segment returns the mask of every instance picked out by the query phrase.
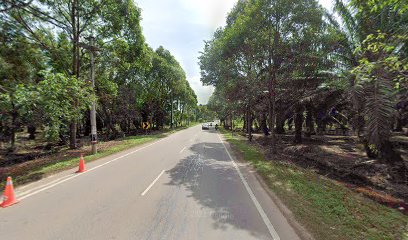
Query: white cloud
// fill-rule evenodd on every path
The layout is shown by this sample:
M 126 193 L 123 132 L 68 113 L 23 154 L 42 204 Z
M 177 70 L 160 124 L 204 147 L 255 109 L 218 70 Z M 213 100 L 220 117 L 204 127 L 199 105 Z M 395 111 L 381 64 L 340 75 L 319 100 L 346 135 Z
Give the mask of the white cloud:
M 205 104 L 208 102 L 208 98 L 210 97 L 214 90 L 214 87 L 212 86 L 203 86 L 201 82 L 200 81 L 200 76 L 195 76 L 188 79 L 192 88 L 195 92 L 197 95 L 198 103 L 201 104 Z
M 217 28 L 224 25 L 227 14 L 233 7 L 238 0 L 205 0 L 207 1 L 199 0 L 180 0 L 181 3 L 193 12 L 194 12 L 196 17 L 195 22 L 196 20 L 198 24 L 202 24 L 210 28 L 214 31 Z
M 199 51 L 202 51 L 204 47 L 204 40 L 208 40 L 212 38 L 212 34 L 217 28 L 225 25 L 226 16 L 238 0 L 135 0 L 137 4 L 142 10 L 142 25 L 144 34 L 149 45 L 155 49 L 161 45 L 170 51 L 180 63 L 186 72 L 190 84 L 195 91 L 198 97 L 199 103 L 206 104 L 213 91 L 213 87 L 203 87 L 200 81 L 200 70 L 198 64 Z M 331 10 L 332 0 L 318 0 L 325 7 Z
M 142 9 L 142 25 L 144 34 L 149 45 L 155 49 L 161 45 L 170 51 L 180 63 L 186 72 L 190 84 L 196 93 L 200 104 L 206 104 L 213 91 L 213 87 L 203 86 L 200 81 L 200 70 L 198 64 L 199 51 L 203 50 L 205 40 L 211 39 L 213 32 L 219 27 L 225 25 L 225 20 L 228 13 L 234 5 L 236 0 L 170 0 L 136 0 L 137 5 Z

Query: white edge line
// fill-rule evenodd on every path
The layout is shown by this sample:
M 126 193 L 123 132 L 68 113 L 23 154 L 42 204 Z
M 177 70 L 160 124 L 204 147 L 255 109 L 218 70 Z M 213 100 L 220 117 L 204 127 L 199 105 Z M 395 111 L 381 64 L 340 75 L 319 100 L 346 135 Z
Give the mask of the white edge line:
M 76 174 L 75 173 L 71 173 L 71 174 L 61 177 L 52 181 L 39 186 L 33 188 L 25 191 L 21 191 L 21 192 L 16 191 L 17 198 L 20 198 L 38 189 L 39 189 L 49 186 L 47 185 L 51 185 L 64 179 L 72 176 Z M 21 189 L 17 189 L 17 190 L 21 190 L 24 188 L 19 188 Z
M 186 149 L 186 145 L 180 152 L 181 153 Z
M 232 157 L 224 143 L 219 133 L 218 136 L 228 155 L 238 173 L 238 174 L 248 193 L 258 211 L 262 218 L 269 231 L 270 234 L 274 240 L 280 240 L 280 238 L 278 234 L 269 219 L 259 202 L 251 189 L 249 185 L 243 176 L 238 166 Z
M 76 177 L 81 176 L 79 175 L 74 175 L 72 176 L 56 183 L 43 188 L 26 195 L 22 197 L 18 198 L 18 200 L 22 200 L 29 197 L 37 194 L 44 191 L 49 189 L 60 184 Z
M 86 172 L 78 174 L 73 174 L 67 175 L 71 177 L 64 176 L 51 182 L 35 188 L 35 189 L 40 188 L 40 189 L 31 193 L 21 196 L 22 195 L 21 193 L 19 198 L 18 196 L 18 200 L 22 200 L 32 196 L 49 189 L 54 187 L 69 180 L 73 179 L 77 177 L 95 170 L 106 165 L 116 161 L 125 157 L 132 154 L 158 143 L 167 139 L 167 137 L 164 138 L 143 147 L 137 149 L 124 155 L 118 157 L 102 164 L 87 170 Z M 33 190 L 29 190 L 24 192 L 25 193 L 31 192 Z M 173 136 L 178 133 L 170 135 Z M 54 182 L 57 182 L 53 184 L 50 184 Z
M 146 189 L 142 194 L 141 192 L 141 196 L 144 196 L 153 186 L 159 179 L 163 174 L 164 174 L 165 170 L 162 170 L 162 171 L 158 176 Z

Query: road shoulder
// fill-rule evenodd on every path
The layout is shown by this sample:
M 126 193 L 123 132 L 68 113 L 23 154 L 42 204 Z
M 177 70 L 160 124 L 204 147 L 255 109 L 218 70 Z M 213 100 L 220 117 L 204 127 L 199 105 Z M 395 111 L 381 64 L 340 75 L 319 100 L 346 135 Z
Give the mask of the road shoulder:
M 17 186 L 15 190 L 17 198 L 24 198 L 28 195 L 39 190 L 69 179 L 75 176 L 77 169 L 77 165 L 79 161 L 79 158 L 75 158 L 72 165 L 71 163 L 64 168 L 53 171 L 47 174 L 40 178 Z M 191 128 L 186 128 L 174 132 L 163 134 L 159 137 L 124 149 L 120 151 L 116 151 L 109 154 L 103 155 L 93 159 L 93 156 L 85 157 L 86 165 L 86 169 L 91 170 L 101 167 L 128 155 L 140 150 L 148 147 L 166 139 L 169 137 L 187 130 Z
M 232 156 L 254 193 L 265 210 L 272 223 L 278 230 L 278 234 L 290 234 L 292 228 L 299 238 L 305 240 L 314 240 L 313 236 L 296 220 L 293 213 L 289 209 L 269 187 L 253 166 L 245 160 L 243 154 L 239 152 L 239 150 L 230 144 L 220 132 L 220 136 L 225 146 Z M 290 225 L 291 229 L 288 229 L 285 225 L 285 221 Z M 282 237 L 281 237 L 283 239 L 287 239 Z

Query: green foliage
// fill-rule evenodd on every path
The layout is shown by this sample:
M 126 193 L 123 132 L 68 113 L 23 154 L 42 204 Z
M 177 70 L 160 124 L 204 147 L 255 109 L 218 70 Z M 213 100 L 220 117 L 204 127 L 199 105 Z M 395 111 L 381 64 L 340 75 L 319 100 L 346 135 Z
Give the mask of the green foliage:
M 353 54 L 358 61 L 356 65 L 352 67 L 351 72 L 356 78 L 353 92 L 359 95 L 356 99 L 362 99 L 363 104 L 354 103 L 355 107 L 362 110 L 366 120 L 368 144 L 373 144 L 375 149 L 381 155 L 389 139 L 395 114 L 397 101 L 396 95 L 407 90 L 407 81 L 406 69 L 408 69 L 407 55 L 403 53 L 406 48 L 407 38 L 407 30 L 400 26 L 408 24 L 408 19 L 404 13 L 406 10 L 407 4 L 397 0 L 383 1 L 365 1 L 353 0 L 348 10 L 351 13 L 354 9 L 355 14 L 342 15 L 348 19 L 352 18 L 361 24 L 359 32 L 360 40 L 359 42 L 354 43 L 355 47 Z
M 93 100 L 92 88 L 86 82 L 79 80 L 74 77 L 68 77 L 61 74 L 54 74 L 47 72 L 43 72 L 45 78 L 38 85 L 38 90 L 40 97 L 39 101 L 38 101 L 42 111 L 42 117 L 45 125 L 46 137 L 49 141 L 55 141 L 59 139 L 60 129 L 73 119 L 77 119 L 80 118 L 85 110 L 89 109 Z
M 285 203 L 295 215 L 297 219 L 312 233 L 314 238 L 326 240 L 327 239 L 339 240 L 348 239 L 404 239 L 406 236 L 408 218 L 396 210 L 388 208 L 379 204 L 361 197 L 360 195 L 333 181 L 325 178 L 308 169 L 301 169 L 286 163 L 280 163 L 276 161 L 265 159 L 265 155 L 262 150 L 258 146 L 250 144 L 243 138 L 238 135 L 233 136 L 225 133 L 224 135 L 233 148 L 243 155 L 244 160 L 250 162 L 265 181 L 266 183 Z
M 366 4 L 371 8 L 371 12 L 375 13 L 380 11 L 384 8 L 390 7 L 395 11 L 397 11 L 402 14 L 406 12 L 408 9 L 408 4 L 403 0 L 366 0 L 365 3 Z M 352 2 L 356 3 L 361 2 L 361 0 L 353 0 Z M 358 8 L 361 9 L 362 9 L 362 7 Z
M 7 9 L 0 13 L 0 80 L 0 104 L 2 108 L 0 119 L 0 131 L 13 142 L 16 131 L 21 131 L 24 127 L 39 128 L 46 133 L 46 139 L 52 143 L 58 140 L 65 141 L 68 130 L 71 135 L 71 147 L 76 145 L 74 130 L 81 129 L 83 134 L 88 134 L 89 124 L 88 109 L 95 98 L 97 102 L 98 128 L 104 126 L 103 132 L 110 137 L 117 137 L 119 132 L 131 132 L 139 129 L 141 121 L 153 121 L 156 127 L 162 127 L 168 121 L 172 104 L 179 122 L 189 122 L 197 104 L 197 97 L 189 85 L 184 71 L 171 53 L 162 47 L 154 51 L 146 44 L 140 23 L 141 19 L 141 9 L 131 0 L 115 1 L 93 0 L 76 1 L 60 0 L 31 1 L 20 7 Z M 90 57 L 89 36 L 96 36 L 94 52 L 95 60 L 95 91 L 91 90 L 90 77 Z M 69 128 L 78 124 L 80 128 Z
M 396 104 L 406 102 L 408 58 L 407 2 L 396 0 L 381 1 L 371 0 L 334 1 L 334 9 L 343 21 L 337 21 L 334 15 L 324 11 L 315 0 L 294 1 L 270 0 L 238 1 L 227 18 L 227 25 L 214 33 L 213 39 L 207 42 L 200 57 L 201 81 L 206 85 L 214 85 L 216 89 L 209 103 L 209 107 L 218 113 L 219 117 L 226 118 L 235 115 L 254 116 L 260 123 L 269 117 L 269 125 L 281 125 L 297 111 L 301 115 L 306 108 L 310 117 L 319 121 L 324 118 L 333 118 L 329 116 L 323 116 L 325 112 L 339 108 L 346 113 L 345 120 L 349 119 L 367 149 L 375 149 L 380 157 L 385 152 L 392 153 L 387 148 L 396 113 Z M 303 129 L 297 129 L 300 137 Z M 302 128 L 302 124 L 297 124 L 298 128 Z
M 216 90 L 208 105 L 222 118 L 233 115 L 252 115 L 256 116 L 268 114 L 270 119 L 274 117 L 272 111 L 275 107 L 278 115 L 288 115 L 288 111 L 293 111 L 297 105 L 310 104 L 311 96 L 318 96 L 313 98 L 315 104 L 323 105 L 328 102 L 324 97 L 327 92 L 345 88 L 345 83 L 336 76 L 335 64 L 337 47 L 332 45 L 337 44 L 340 37 L 332 27 L 324 21 L 324 11 L 315 0 L 299 1 L 274 1 L 259 0 L 239 2 L 227 18 L 227 26 L 216 31 L 211 41 L 206 42 L 204 51 L 200 57 L 201 77 L 202 84 L 215 86 Z M 269 124 L 275 124 L 273 118 Z

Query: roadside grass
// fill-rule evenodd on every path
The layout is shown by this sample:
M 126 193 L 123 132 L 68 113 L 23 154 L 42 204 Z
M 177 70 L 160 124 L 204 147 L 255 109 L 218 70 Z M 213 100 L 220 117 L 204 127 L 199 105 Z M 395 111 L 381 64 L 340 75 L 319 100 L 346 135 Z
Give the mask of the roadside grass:
M 334 181 L 321 176 L 310 170 L 304 169 L 288 164 L 266 160 L 262 150 L 259 146 L 249 144 L 245 137 L 237 135 L 233 136 L 228 132 L 224 130 L 222 132 L 227 140 L 231 145 L 233 149 L 241 154 L 244 160 L 250 162 L 265 181 L 268 186 L 272 189 L 294 214 L 296 219 L 318 240 L 344 240 L 348 239 L 375 240 L 397 239 L 398 240 L 408 240 L 408 217 L 393 209 L 384 206 L 364 197 L 359 194 L 354 192 Z
M 29 183 L 40 179 L 46 176 L 62 171 L 74 168 L 74 167 L 78 166 L 79 158 L 80 157 L 64 156 L 60 153 L 46 157 L 50 159 L 60 158 L 59 160 L 45 161 L 39 163 L 36 167 L 28 169 L 22 169 L 25 171 L 20 171 L 16 174 L 12 175 L 13 181 L 16 186 Z M 169 129 L 165 129 L 159 132 L 148 135 L 141 135 L 125 137 L 122 141 L 121 139 L 118 144 L 99 150 L 97 154 L 93 155 L 84 155 L 84 160 L 88 163 L 102 158 L 149 142 L 163 138 L 175 132 L 189 128 L 190 127 L 180 127 L 173 130 Z M 4 188 L 6 182 L 2 181 L 0 184 L 0 189 Z M 196 125 L 199 123 L 194 123 L 189 126 L 191 127 Z M 61 155 L 64 157 L 60 157 Z

